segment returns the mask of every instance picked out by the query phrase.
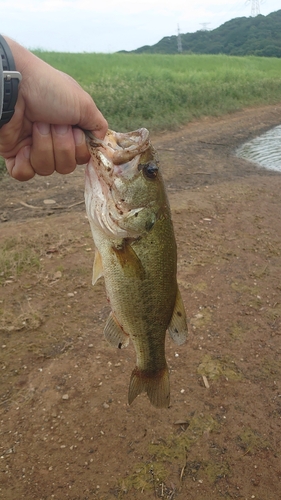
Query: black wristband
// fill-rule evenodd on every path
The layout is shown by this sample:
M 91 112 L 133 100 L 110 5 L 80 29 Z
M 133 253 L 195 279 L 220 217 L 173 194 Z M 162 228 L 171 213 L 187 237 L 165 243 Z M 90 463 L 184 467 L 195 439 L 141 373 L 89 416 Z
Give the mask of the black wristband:
M 3 70 L 3 103 L 2 114 L 0 120 L 0 128 L 4 125 L 10 121 L 14 113 L 14 110 L 18 95 L 18 89 L 19 83 L 21 79 L 21 74 L 18 72 L 16 70 L 14 59 L 11 51 L 9 46 L 4 38 L 0 34 L 0 54 L 2 62 Z

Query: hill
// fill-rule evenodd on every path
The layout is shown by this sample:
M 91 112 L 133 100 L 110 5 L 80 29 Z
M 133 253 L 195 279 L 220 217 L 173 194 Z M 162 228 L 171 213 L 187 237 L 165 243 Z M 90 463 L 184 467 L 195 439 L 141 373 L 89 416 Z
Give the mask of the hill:
M 208 31 L 198 31 L 194 33 L 181 34 L 182 48 L 184 53 L 210 54 L 222 54 L 243 56 L 250 55 L 272 57 L 281 57 L 281 9 L 266 16 L 260 15 L 253 17 L 246 17 L 236 18 L 225 23 L 216 29 Z M 177 35 L 165 37 L 154 45 L 150 46 L 147 45 L 130 52 L 139 53 L 157 53 L 174 54 L 178 52 L 177 41 Z

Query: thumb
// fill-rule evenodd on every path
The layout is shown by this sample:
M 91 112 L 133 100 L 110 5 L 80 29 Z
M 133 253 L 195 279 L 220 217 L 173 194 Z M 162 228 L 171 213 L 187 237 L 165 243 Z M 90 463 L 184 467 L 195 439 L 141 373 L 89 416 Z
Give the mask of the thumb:
M 88 98 L 83 100 L 83 104 L 81 107 L 81 111 L 80 120 L 77 125 L 84 130 L 90 131 L 93 135 L 99 139 L 103 140 L 108 129 L 108 125 L 107 121 L 102 114 L 100 110 L 99 110 L 89 94 L 86 94 Z

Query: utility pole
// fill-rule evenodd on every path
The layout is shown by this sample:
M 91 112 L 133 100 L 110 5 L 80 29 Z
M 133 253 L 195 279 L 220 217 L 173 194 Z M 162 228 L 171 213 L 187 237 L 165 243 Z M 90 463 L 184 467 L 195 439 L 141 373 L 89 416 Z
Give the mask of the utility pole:
M 211 23 L 200 23 L 198 24 L 202 25 L 201 31 L 208 31 L 208 30 L 207 26 Z
M 180 29 L 179 25 L 178 23 L 177 34 L 178 32 L 177 39 L 177 44 L 178 52 L 181 53 L 182 53 L 183 49 L 182 48 L 182 43 Z

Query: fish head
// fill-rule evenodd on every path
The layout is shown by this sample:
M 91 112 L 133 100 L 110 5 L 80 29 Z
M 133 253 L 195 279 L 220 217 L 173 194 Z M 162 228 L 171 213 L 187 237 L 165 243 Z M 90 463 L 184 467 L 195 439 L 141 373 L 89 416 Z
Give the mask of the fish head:
M 103 141 L 97 140 L 88 136 L 88 144 L 91 155 L 91 159 L 86 170 L 85 198 L 88 217 L 91 223 L 95 225 L 109 236 L 119 238 L 135 238 L 152 229 L 159 215 L 169 208 L 156 154 L 150 142 L 148 131 L 143 128 L 136 131 L 123 134 L 109 131 Z

